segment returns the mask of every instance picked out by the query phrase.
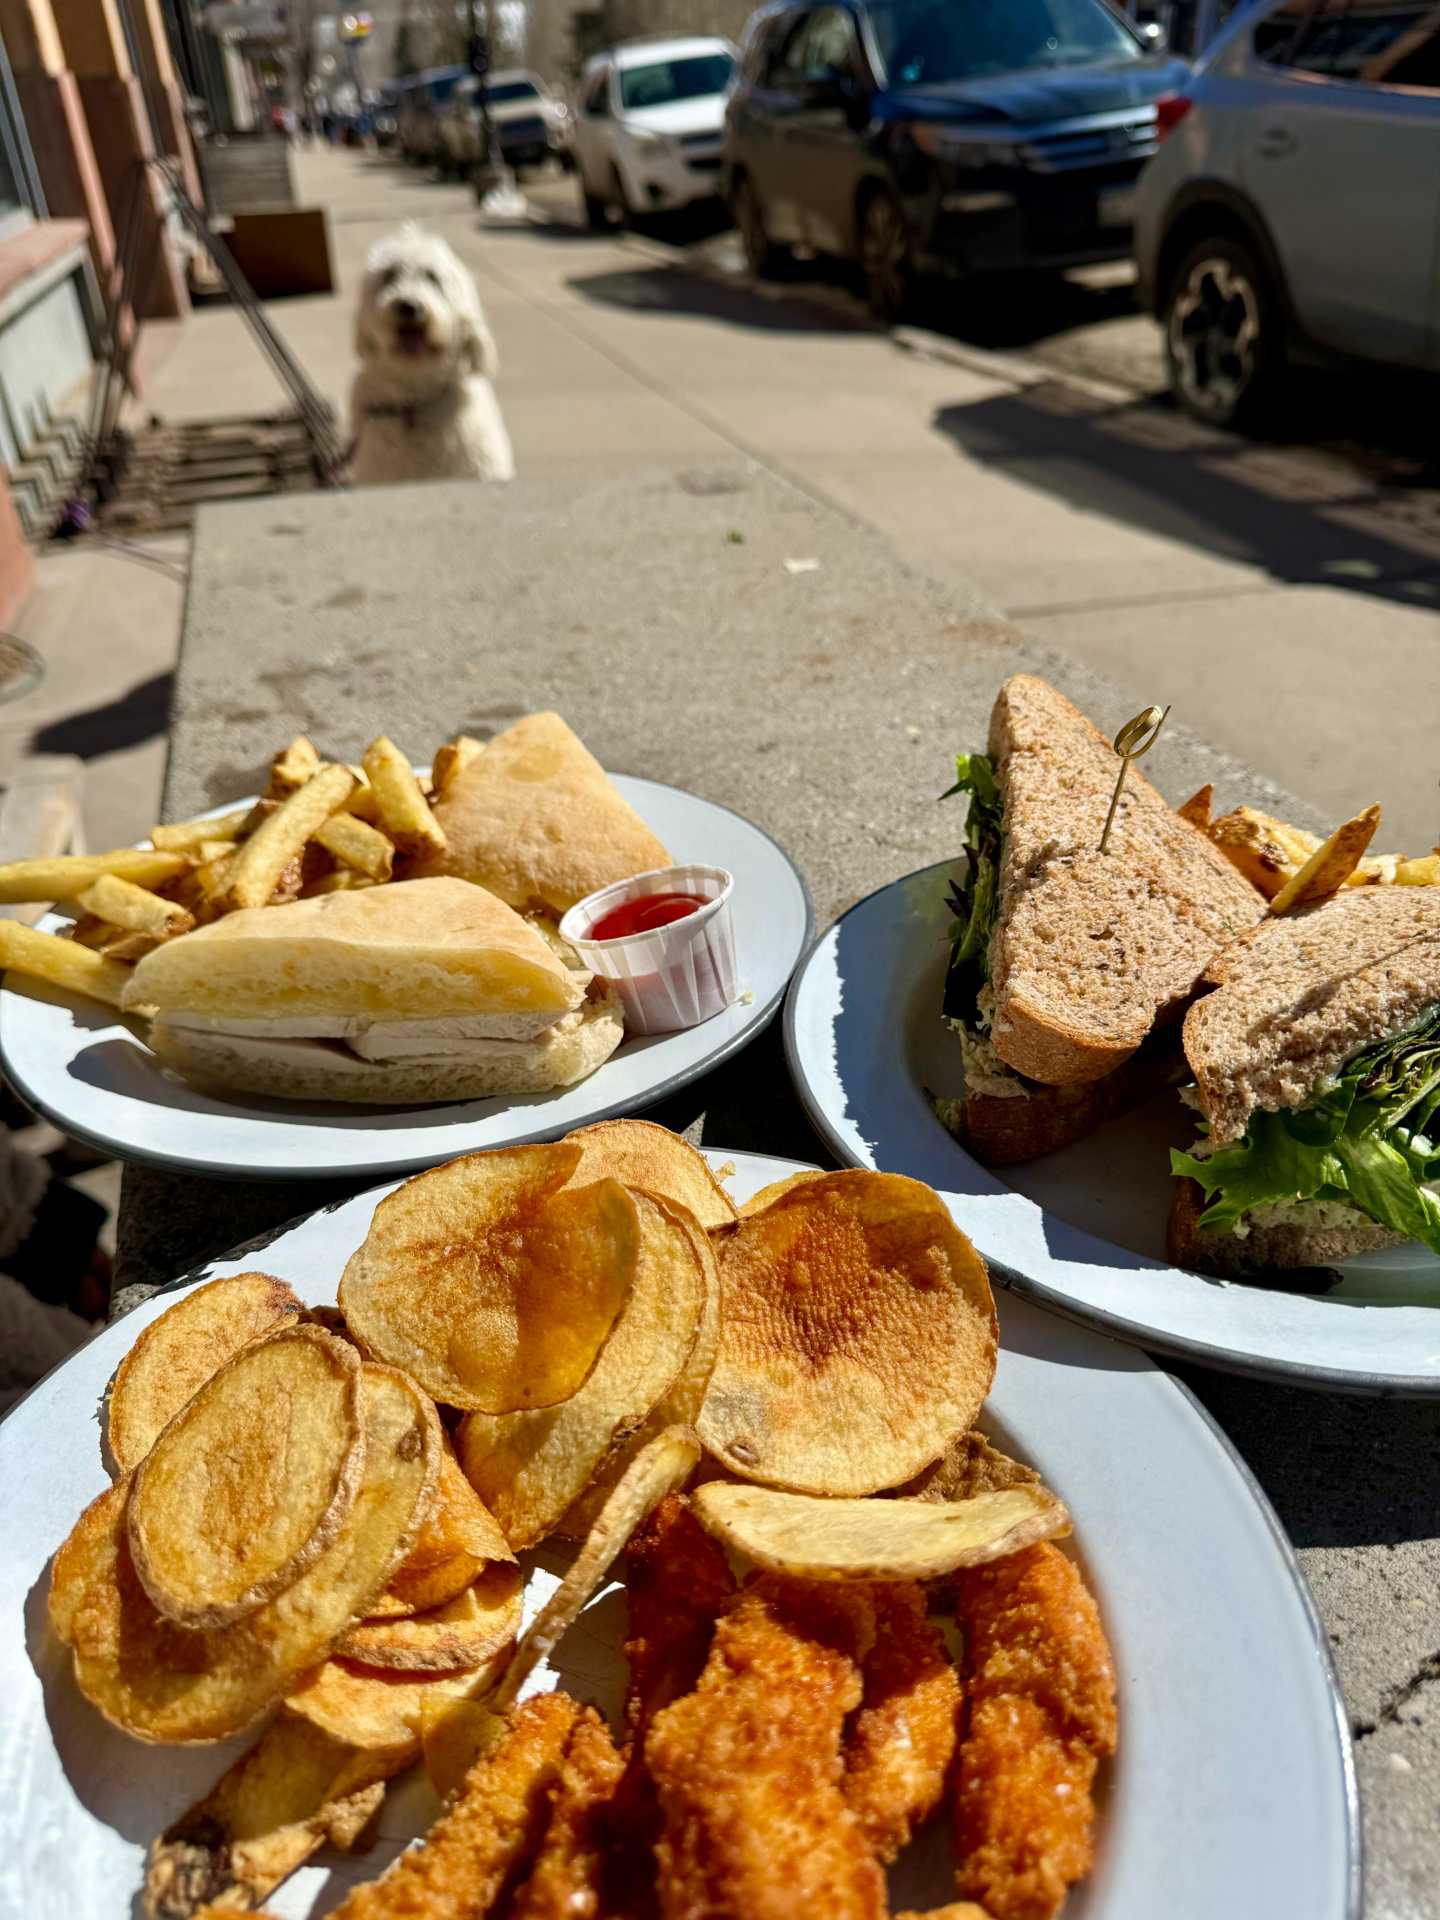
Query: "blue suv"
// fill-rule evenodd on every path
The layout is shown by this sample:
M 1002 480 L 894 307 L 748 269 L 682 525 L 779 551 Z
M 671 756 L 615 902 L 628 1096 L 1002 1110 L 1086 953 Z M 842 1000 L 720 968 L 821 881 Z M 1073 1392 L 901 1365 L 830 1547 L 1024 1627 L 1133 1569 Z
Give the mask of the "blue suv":
M 1101 0 L 782 0 L 754 16 L 727 117 L 724 183 L 752 270 L 762 274 L 795 245 L 860 262 L 872 308 L 884 320 L 900 316 L 916 274 L 1056 269 L 1128 256 L 1136 179 L 1156 145 L 1156 101 L 1183 85 L 1188 70 Z

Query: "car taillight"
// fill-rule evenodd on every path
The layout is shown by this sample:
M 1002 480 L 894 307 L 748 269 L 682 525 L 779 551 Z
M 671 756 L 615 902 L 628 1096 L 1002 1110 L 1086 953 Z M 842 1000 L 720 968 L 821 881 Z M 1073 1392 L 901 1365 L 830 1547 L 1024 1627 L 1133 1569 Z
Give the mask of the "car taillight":
M 1193 103 L 1190 97 L 1179 94 L 1166 94 L 1156 101 L 1156 127 L 1157 139 L 1163 141 L 1187 114 Z

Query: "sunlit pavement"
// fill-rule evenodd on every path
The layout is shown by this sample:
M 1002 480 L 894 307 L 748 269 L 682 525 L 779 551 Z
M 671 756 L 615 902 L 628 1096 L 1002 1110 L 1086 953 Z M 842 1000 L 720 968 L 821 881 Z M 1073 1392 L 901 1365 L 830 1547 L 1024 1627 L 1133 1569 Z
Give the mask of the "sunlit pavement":
M 1056 288 L 992 290 L 990 309 L 959 314 L 950 288 L 918 323 L 889 336 L 872 325 L 841 272 L 800 265 L 782 281 L 752 286 L 724 229 L 667 225 L 638 236 L 583 232 L 573 180 L 526 181 L 532 223 L 523 230 L 485 230 L 472 194 L 375 154 L 314 151 L 296 157 L 301 199 L 329 207 L 339 284 L 336 297 L 276 302 L 269 311 L 316 384 L 342 405 L 351 370 L 351 302 L 368 245 L 397 220 L 413 216 L 447 237 L 476 273 L 502 358 L 499 389 L 522 473 L 581 472 L 752 455 L 878 527 L 917 566 L 969 585 L 1033 634 L 1107 672 L 1134 707 L 1167 698 L 1195 729 L 1335 815 L 1383 798 L 1386 843 L 1419 852 L 1440 837 L 1432 729 L 1440 694 L 1440 513 L 1426 460 L 1402 438 L 1261 445 L 1194 427 L 1161 402 L 1155 331 L 1135 313 L 1122 272 Z M 275 391 L 233 312 L 197 312 L 153 386 L 148 402 L 173 418 L 273 404 Z

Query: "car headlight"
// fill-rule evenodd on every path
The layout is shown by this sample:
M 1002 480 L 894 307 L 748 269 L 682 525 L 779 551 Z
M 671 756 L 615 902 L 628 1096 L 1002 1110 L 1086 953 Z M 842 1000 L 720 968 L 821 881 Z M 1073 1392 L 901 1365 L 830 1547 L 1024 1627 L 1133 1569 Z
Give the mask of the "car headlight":
M 630 137 L 638 150 L 650 158 L 657 159 L 668 157 L 672 151 L 672 145 L 669 139 L 663 135 L 642 129 L 629 129 Z
M 906 130 L 918 148 L 932 157 L 962 168 L 983 168 L 1012 164 L 1014 159 L 1014 148 L 959 126 L 929 122 L 910 123 Z

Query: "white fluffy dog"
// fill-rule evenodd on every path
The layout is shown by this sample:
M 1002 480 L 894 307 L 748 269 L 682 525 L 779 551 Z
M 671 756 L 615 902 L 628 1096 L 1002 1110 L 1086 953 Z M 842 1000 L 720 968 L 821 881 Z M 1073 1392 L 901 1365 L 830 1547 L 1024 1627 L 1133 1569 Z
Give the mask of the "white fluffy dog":
M 357 316 L 356 349 L 361 365 L 352 390 L 353 483 L 366 486 L 456 477 L 505 482 L 515 475 L 512 449 L 492 384 L 498 359 L 471 274 L 443 240 L 409 224 L 377 244 L 369 258 Z

